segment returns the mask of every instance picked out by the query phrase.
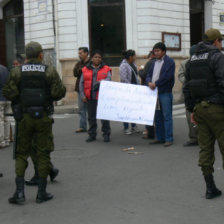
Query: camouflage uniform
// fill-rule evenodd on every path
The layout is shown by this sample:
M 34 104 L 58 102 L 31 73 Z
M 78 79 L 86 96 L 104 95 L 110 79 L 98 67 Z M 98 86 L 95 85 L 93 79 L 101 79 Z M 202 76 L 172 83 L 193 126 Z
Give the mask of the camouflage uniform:
M 37 195 L 37 202 L 42 202 L 51 199 L 52 197 L 48 199 L 45 191 L 46 187 L 46 179 L 49 173 L 51 167 L 50 158 L 50 154 L 54 149 L 52 127 L 53 120 L 46 110 L 43 112 L 43 116 L 37 119 L 31 116 L 29 112 L 23 109 L 23 116 L 22 120 L 16 122 L 18 127 L 17 132 L 16 165 L 16 175 L 17 177 L 16 182 L 17 186 L 17 190 L 13 198 L 9 199 L 9 203 L 19 203 L 25 201 L 24 192 L 23 197 L 19 197 L 23 191 L 24 185 L 24 175 L 28 164 L 27 159 L 30 155 L 30 152 L 32 148 L 32 144 L 35 138 L 38 166 L 38 172 L 40 180 L 39 189 L 38 193 L 39 199 Z M 3 90 L 3 95 L 14 104 L 17 103 L 21 93 L 21 86 L 22 71 L 21 67 L 17 67 L 11 70 L 10 76 Z M 55 101 L 59 100 L 65 96 L 66 89 L 63 85 L 61 80 L 57 72 L 54 68 L 49 66 L 50 67 L 46 67 L 45 76 L 45 81 L 49 88 L 49 92 L 51 99 Z M 27 65 L 42 65 L 41 60 L 39 56 L 42 51 L 42 48 L 40 44 L 36 42 L 30 42 L 26 47 L 26 55 L 28 59 Z M 33 77 L 37 74 L 33 71 L 27 74 Z M 43 194 L 41 194 L 41 188 Z
M 197 45 L 196 52 L 190 59 L 186 66 L 185 82 L 183 90 L 187 109 L 191 112 L 198 126 L 198 140 L 201 151 L 200 149 L 199 167 L 200 165 L 206 184 L 206 198 L 211 199 L 215 197 L 220 196 L 222 192 L 216 187 L 213 177 L 215 157 L 214 153 L 215 149 L 214 145 L 217 139 L 222 156 L 224 165 L 224 131 L 223 127 L 224 123 L 224 72 L 223 66 L 224 62 L 224 56 L 220 50 L 221 46 L 222 36 L 219 30 L 215 29 L 209 29 L 204 36 L 204 40 Z

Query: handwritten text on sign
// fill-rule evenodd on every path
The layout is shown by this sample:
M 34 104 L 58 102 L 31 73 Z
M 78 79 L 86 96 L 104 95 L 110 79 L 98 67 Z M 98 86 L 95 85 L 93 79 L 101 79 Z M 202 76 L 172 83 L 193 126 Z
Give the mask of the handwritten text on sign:
M 97 114 L 97 119 L 117 121 L 132 123 L 144 124 L 149 125 L 153 125 L 154 118 L 157 99 L 157 90 L 152 91 L 149 87 L 129 84 L 107 81 L 102 81 L 100 85 L 99 97 L 98 101 Z

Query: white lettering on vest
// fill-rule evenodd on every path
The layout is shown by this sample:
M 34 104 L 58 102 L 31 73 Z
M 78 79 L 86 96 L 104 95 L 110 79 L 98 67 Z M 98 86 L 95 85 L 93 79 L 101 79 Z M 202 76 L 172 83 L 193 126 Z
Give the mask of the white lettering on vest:
M 40 65 L 32 64 L 30 65 L 23 65 L 22 68 L 22 72 L 31 72 L 29 71 L 34 72 L 45 72 L 46 67 L 44 65 Z
M 209 53 L 205 53 L 203 54 L 198 55 L 194 55 L 191 57 L 191 61 L 203 60 L 207 60 L 208 58 Z

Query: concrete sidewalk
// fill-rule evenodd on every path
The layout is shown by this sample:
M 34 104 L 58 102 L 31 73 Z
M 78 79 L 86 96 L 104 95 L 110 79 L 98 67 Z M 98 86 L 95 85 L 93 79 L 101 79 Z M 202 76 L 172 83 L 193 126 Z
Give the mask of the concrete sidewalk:
M 69 105 L 55 106 L 54 111 L 55 109 L 55 114 L 77 114 L 78 112 L 78 106 L 76 102 L 75 104 Z

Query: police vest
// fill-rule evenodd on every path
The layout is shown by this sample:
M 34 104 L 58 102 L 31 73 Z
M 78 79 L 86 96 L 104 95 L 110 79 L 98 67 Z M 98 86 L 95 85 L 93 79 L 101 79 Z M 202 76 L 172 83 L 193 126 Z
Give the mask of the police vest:
M 190 79 L 189 86 L 191 93 L 192 98 L 197 101 L 199 101 L 210 97 L 218 93 L 218 89 L 215 78 L 214 72 L 210 66 L 209 63 L 211 56 L 217 51 L 210 53 L 206 52 L 202 54 L 197 55 L 193 55 L 190 59 Z
M 82 70 L 84 82 L 84 92 L 87 99 L 90 99 L 91 97 L 92 84 L 93 74 L 93 70 L 90 69 L 86 67 L 85 66 Z M 110 70 L 110 72 L 112 71 L 110 67 L 106 65 L 99 69 L 99 70 L 97 74 L 97 81 L 100 81 L 107 78 L 107 75 Z M 98 92 L 96 98 L 97 100 L 98 98 Z
M 46 72 L 47 66 L 40 64 L 26 64 L 21 66 L 21 70 L 20 91 L 20 103 L 25 107 L 36 107 L 47 106 L 52 103 L 51 101 L 50 92 L 50 88 L 47 83 L 46 80 Z

